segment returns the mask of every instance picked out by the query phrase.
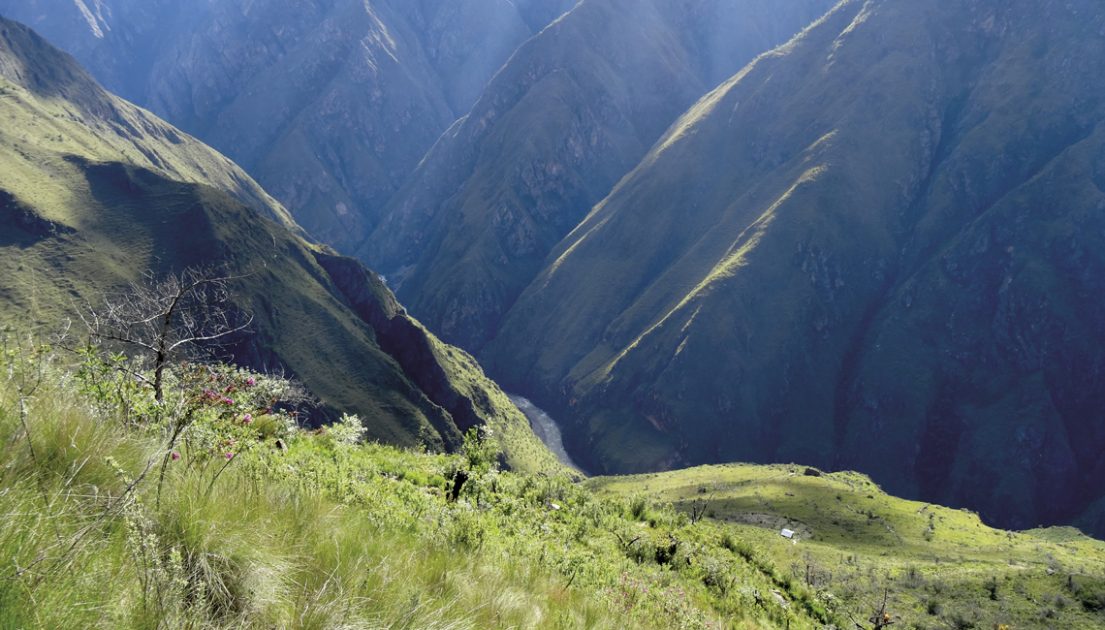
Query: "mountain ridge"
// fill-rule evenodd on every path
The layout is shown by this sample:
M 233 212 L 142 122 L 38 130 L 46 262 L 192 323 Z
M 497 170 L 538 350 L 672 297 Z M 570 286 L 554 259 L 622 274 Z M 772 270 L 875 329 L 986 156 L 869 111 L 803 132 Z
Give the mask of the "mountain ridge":
M 1096 61 L 1073 51 L 1070 42 L 1099 41 L 1102 16 L 1089 4 L 964 2 L 934 6 L 891 2 L 845 2 L 804 36 L 760 59 L 694 108 L 551 255 L 482 356 L 500 381 L 579 422 L 565 436 L 593 464 L 615 471 L 732 460 L 810 462 L 814 465 L 864 470 L 893 492 L 952 505 L 970 505 L 998 524 L 1024 526 L 1075 519 L 1097 533 L 1104 523 L 1091 506 L 1103 490 L 1093 473 L 1102 420 L 1094 405 L 1102 385 L 1092 342 L 1099 310 L 1091 297 L 1101 272 L 1094 250 L 1100 190 L 1093 182 L 1103 98 L 1089 83 Z
M 232 309 L 252 313 L 252 334 L 235 335 L 222 352 L 242 365 L 285 372 L 301 380 L 323 404 L 322 413 L 357 412 L 364 418 L 370 438 L 440 449 L 458 449 L 464 431 L 476 425 L 490 425 L 501 437 L 507 463 L 524 468 L 556 468 L 555 460 L 529 430 L 526 419 L 468 355 L 443 344 L 411 318 L 372 271 L 306 239 L 280 206 L 224 157 L 134 106 L 104 92 L 66 55 L 55 50 L 25 27 L 0 17 L 0 117 L 16 122 L 0 131 L 0 218 L 16 228 L 1 235 L 0 319 L 24 332 L 37 325 L 43 335 L 62 328 L 65 317 L 75 318 L 77 305 L 97 306 L 99 300 L 139 279 L 146 270 L 158 277 L 191 268 L 219 266 L 234 276 Z M 414 362 L 402 353 L 417 351 Z
M 24 20 L 70 51 L 110 88 L 204 140 L 250 171 L 275 196 L 295 210 L 297 220 L 318 240 L 348 251 L 379 221 L 379 210 L 437 137 L 468 108 L 486 82 L 522 42 L 573 4 L 574 0 L 527 1 L 485 0 L 398 2 L 391 0 L 313 0 L 306 2 L 271 0 L 249 3 L 180 3 L 163 0 L 100 0 L 94 13 L 66 0 L 8 0 L 0 3 L 0 13 Z
M 473 110 L 442 136 L 385 210 L 383 220 L 357 254 L 385 273 L 409 307 L 448 340 L 476 352 L 494 335 L 500 321 L 526 284 L 537 274 L 546 255 L 642 156 L 678 115 L 704 93 L 758 54 L 783 42 L 833 5 L 829 1 L 794 1 L 786 3 L 654 0 L 644 3 L 617 0 L 586 0 L 521 47 L 493 80 Z

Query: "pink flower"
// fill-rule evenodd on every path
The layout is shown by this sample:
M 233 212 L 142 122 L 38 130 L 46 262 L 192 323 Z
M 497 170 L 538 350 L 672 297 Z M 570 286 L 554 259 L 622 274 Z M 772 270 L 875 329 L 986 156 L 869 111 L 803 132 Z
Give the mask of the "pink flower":
M 256 385 L 256 379 L 252 377 L 248 377 L 246 381 L 246 385 L 251 387 L 255 385 Z
M 253 420 L 253 418 L 251 414 L 247 413 L 242 417 L 242 422 L 247 425 L 252 424 Z
M 173 451 L 170 456 L 172 461 L 177 461 L 181 459 L 181 456 L 179 452 Z
M 223 403 L 229 406 L 234 405 L 234 400 L 228 397 L 224 397 L 222 400 Z
M 236 455 L 232 452 L 228 452 L 224 455 L 228 461 L 233 459 Z

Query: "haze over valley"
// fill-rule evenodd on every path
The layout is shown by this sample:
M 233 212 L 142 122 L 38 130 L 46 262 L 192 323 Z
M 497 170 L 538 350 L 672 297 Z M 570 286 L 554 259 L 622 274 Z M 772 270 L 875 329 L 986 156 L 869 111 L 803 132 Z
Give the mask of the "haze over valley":
M 791 628 L 1105 628 L 1105 473 L 1105 45 L 1105 6 L 1086 0 L 0 0 L 0 337 L 7 380 L 0 384 L 0 434 L 10 446 L 0 466 L 0 514 L 12 515 L 11 533 L 1 536 L 0 627 Z

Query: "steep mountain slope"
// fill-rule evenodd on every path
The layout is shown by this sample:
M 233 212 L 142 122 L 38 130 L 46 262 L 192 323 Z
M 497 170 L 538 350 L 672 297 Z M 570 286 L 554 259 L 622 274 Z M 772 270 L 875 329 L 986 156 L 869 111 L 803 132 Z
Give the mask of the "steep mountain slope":
M 448 340 L 476 350 L 493 335 L 504 313 L 538 272 L 545 256 L 645 153 L 684 108 L 757 55 L 786 40 L 833 5 L 830 0 L 745 1 L 703 0 L 586 0 L 522 47 L 491 83 L 472 111 L 444 135 L 383 213 L 383 221 L 358 254 L 385 274 L 414 312 Z
M 7 81 L 2 96 L 6 115 L 2 130 L 7 145 L 16 149 L 5 158 L 5 176 L 10 179 L 23 177 L 23 163 L 28 159 L 22 152 L 45 148 L 79 154 L 91 160 L 102 160 L 122 156 L 131 164 L 156 170 L 175 180 L 209 184 L 222 189 L 288 228 L 298 230 L 287 211 L 231 161 L 144 111 L 103 91 L 72 58 L 57 53 L 39 39 L 23 35 L 7 22 L 5 32 L 10 38 L 0 42 L 5 54 L 0 59 L 0 75 Z
M 487 81 L 523 40 L 572 4 L 568 0 L 516 3 L 506 0 L 335 0 L 232 2 L 172 2 L 164 0 L 100 0 L 94 3 L 59 0 L 0 0 L 0 13 L 27 22 L 82 61 L 107 87 L 137 102 L 227 154 L 296 212 L 296 218 L 314 237 L 343 249 L 361 241 L 378 220 L 378 211 L 439 135 L 474 102 Z
M 485 422 L 501 433 L 511 461 L 522 467 L 551 465 L 552 457 L 529 431 L 527 421 L 468 356 L 441 343 L 407 315 L 378 278 L 351 259 L 344 259 L 301 238 L 281 208 L 224 157 L 148 114 L 102 91 L 72 60 L 17 23 L 0 20 L 0 190 L 0 320 L 24 331 L 35 321 L 53 330 L 82 301 L 96 302 L 99 295 L 133 280 L 147 268 L 159 274 L 200 265 L 222 265 L 243 277 L 234 287 L 236 307 L 254 314 L 253 332 L 238 339 L 231 352 L 239 362 L 261 368 L 286 369 L 299 378 L 332 409 L 356 412 L 366 418 L 372 437 L 399 444 L 457 445 L 465 428 Z
M 641 470 L 685 462 L 792 461 L 862 470 L 894 493 L 978 509 L 992 522 L 1019 527 L 1075 519 L 1097 534 L 1105 533 L 1100 498 L 1105 494 L 1100 455 L 1105 445 L 1105 311 L 1103 307 L 1105 216 L 1105 92 L 1097 79 L 1105 68 L 1105 13 L 1096 1 L 954 0 L 937 3 L 875 0 L 845 2 L 795 41 L 753 63 L 689 110 L 625 179 L 550 256 L 545 269 L 514 307 L 485 357 L 504 383 L 575 419 L 578 428 L 565 434 L 589 464 L 611 470 Z

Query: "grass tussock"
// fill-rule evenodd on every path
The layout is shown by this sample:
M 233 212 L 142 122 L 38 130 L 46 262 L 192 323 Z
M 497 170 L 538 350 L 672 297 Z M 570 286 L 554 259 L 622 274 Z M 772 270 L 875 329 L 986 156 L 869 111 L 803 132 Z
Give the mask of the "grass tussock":
M 281 381 L 213 365 L 180 368 L 163 407 L 108 360 L 72 362 L 49 351 L 8 344 L 0 386 L 0 519 L 0 628 L 381 628 L 706 627 L 717 615 L 689 600 L 667 614 L 660 598 L 643 598 L 626 606 L 618 589 L 629 573 L 642 584 L 670 580 L 660 565 L 643 566 L 591 535 L 591 529 L 621 520 L 619 502 L 594 502 L 567 477 L 531 477 L 498 471 L 493 438 L 471 436 L 466 454 L 437 455 L 357 442 L 363 431 L 359 419 L 349 418 L 329 430 L 307 433 L 275 404 Z M 456 470 L 466 470 L 470 478 L 458 501 L 445 498 Z

